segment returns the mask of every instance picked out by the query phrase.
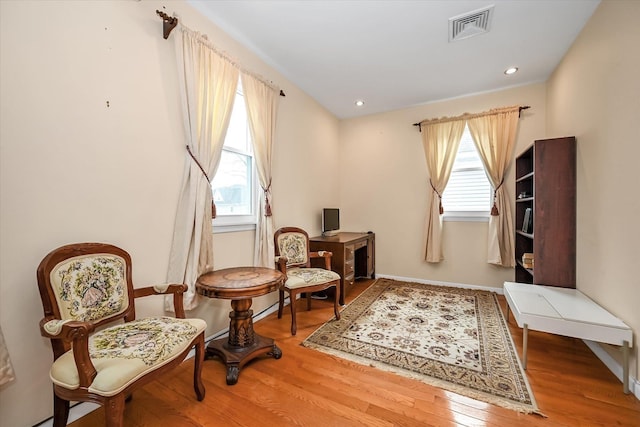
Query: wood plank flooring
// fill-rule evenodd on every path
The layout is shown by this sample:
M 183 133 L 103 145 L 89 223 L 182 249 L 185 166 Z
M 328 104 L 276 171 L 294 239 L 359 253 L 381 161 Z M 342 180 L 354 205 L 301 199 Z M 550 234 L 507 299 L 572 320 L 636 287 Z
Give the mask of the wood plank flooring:
M 523 426 L 527 427 L 588 426 L 640 426 L 640 401 L 632 395 L 623 394 L 622 385 L 581 340 L 536 332 L 529 332 L 528 377 L 540 409 L 547 417 L 528 415 L 484 403 L 409 379 L 341 359 L 302 347 L 300 343 L 333 315 L 331 301 L 314 301 L 312 310 L 307 312 L 299 300 L 297 337 L 290 336 L 290 317 L 285 306 L 285 315 L 279 321 L 275 313 L 255 323 L 255 330 L 260 334 L 274 338 L 284 354 L 281 359 L 264 358 L 252 361 L 241 370 L 238 383 L 233 386 L 226 386 L 224 365 L 217 359 L 207 360 L 203 369 L 207 397 L 201 402 L 196 401 L 192 383 L 193 362 L 188 360 L 172 373 L 136 392 L 125 408 L 125 425 L 133 427 L 232 426 L 317 426 L 321 427 L 376 426 Z M 104 409 L 100 408 L 71 424 L 75 427 L 92 427 L 104 425 Z M 509 327 L 521 357 L 522 333 L 511 316 Z M 371 280 L 361 280 L 353 286 L 346 299 L 347 303 L 371 284 Z M 499 298 L 504 311 L 506 306 L 504 298 Z

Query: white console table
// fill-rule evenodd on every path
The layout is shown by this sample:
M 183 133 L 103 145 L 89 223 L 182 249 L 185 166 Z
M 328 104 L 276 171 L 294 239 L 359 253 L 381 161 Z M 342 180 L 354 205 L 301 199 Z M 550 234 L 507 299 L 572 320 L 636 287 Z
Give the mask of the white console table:
M 572 289 L 510 282 L 504 282 L 504 292 L 509 308 L 513 313 L 519 327 L 523 328 L 523 368 L 526 369 L 527 361 L 527 337 L 529 329 L 533 330 L 621 346 L 623 354 L 623 389 L 625 394 L 629 394 L 629 350 L 633 345 L 633 333 L 630 327 L 576 289 Z M 507 310 L 507 319 L 510 314 Z

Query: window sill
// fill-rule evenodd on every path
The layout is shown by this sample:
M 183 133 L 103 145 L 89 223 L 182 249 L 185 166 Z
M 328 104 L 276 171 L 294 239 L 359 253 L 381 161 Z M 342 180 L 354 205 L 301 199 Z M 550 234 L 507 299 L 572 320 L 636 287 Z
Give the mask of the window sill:
M 213 234 L 224 233 L 236 232 L 247 231 L 255 231 L 256 227 L 256 224 L 237 224 L 223 225 L 219 225 L 213 224 Z
M 466 215 L 464 214 L 448 215 L 444 214 L 442 218 L 444 222 L 489 222 L 489 214 L 476 215 L 472 214 Z

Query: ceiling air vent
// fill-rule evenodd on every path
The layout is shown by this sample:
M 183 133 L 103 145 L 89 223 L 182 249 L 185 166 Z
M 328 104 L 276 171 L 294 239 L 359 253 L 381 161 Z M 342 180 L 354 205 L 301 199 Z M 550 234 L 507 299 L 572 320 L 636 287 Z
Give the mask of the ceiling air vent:
M 491 21 L 493 14 L 493 4 L 491 6 L 453 17 L 449 19 L 449 42 L 460 40 L 488 32 L 490 28 Z

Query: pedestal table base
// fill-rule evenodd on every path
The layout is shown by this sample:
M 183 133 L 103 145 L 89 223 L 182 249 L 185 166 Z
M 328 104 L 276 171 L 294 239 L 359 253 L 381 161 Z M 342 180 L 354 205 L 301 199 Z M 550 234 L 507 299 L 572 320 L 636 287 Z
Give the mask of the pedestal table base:
M 276 360 L 282 356 L 282 352 L 275 344 L 274 340 L 254 333 L 252 320 L 253 312 L 250 308 L 252 303 L 251 299 L 233 300 L 231 304 L 233 311 L 230 312 L 229 337 L 211 341 L 207 347 L 207 358 L 218 356 L 227 366 L 226 381 L 228 385 L 237 384 L 240 368 L 251 360 L 262 355 L 273 356 Z

